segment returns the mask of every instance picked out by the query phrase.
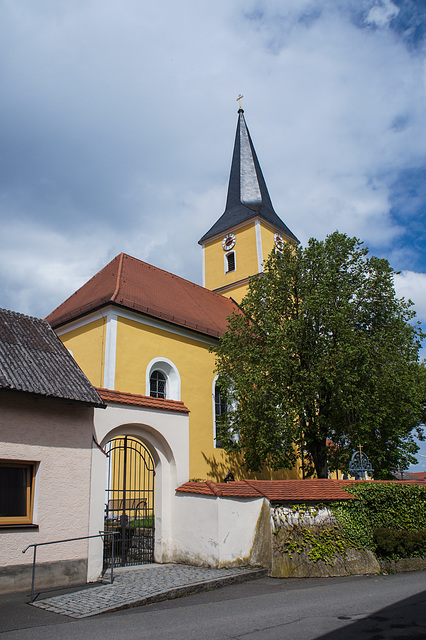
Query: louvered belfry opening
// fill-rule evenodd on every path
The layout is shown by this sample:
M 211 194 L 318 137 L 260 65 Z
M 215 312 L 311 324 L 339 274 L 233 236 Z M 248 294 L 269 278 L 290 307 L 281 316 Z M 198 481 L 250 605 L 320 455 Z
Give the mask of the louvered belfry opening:
M 111 566 L 128 566 L 154 562 L 155 517 L 154 506 L 154 488 L 155 466 L 151 453 L 141 441 L 128 435 L 112 439 L 105 447 L 108 458 L 105 510 L 105 531 L 116 532 L 115 536 L 105 536 L 104 545 L 104 570 Z

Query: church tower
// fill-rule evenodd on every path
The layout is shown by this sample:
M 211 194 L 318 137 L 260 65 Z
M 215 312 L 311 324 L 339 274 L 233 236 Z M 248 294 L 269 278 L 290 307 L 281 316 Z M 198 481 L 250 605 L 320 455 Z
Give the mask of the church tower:
M 231 168 L 225 212 L 199 241 L 203 248 L 203 285 L 207 288 L 232 298 L 240 303 L 247 290 L 249 278 L 263 270 L 263 263 L 274 248 L 280 249 L 284 242 L 298 243 L 298 239 L 281 220 L 274 210 L 244 117 L 244 111 L 240 106 Z

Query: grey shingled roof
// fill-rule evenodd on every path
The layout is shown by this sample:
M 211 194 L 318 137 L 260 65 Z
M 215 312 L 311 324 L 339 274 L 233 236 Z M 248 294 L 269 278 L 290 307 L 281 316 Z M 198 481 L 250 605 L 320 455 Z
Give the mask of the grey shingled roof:
M 199 244 L 203 244 L 208 240 L 219 234 L 224 233 L 236 226 L 257 217 L 263 218 L 267 222 L 286 236 L 293 242 L 299 242 L 296 237 L 278 216 L 273 207 L 253 144 L 245 121 L 243 109 L 239 109 L 239 114 L 232 161 L 228 189 L 228 193 L 225 211 L 217 221 L 203 237 L 199 240 Z
M 0 309 L 0 389 L 19 391 L 97 406 L 104 406 L 103 401 L 60 340 L 46 321 L 8 310 Z

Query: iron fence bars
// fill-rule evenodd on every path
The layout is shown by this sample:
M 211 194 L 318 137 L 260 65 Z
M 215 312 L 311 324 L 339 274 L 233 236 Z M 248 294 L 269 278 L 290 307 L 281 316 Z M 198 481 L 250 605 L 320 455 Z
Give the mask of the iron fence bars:
M 118 534 L 118 532 L 112 532 L 102 531 L 97 534 L 67 539 L 58 540 L 46 542 L 30 544 L 21 552 L 24 554 L 32 547 L 34 548 L 33 556 L 32 571 L 31 594 L 30 604 L 34 601 L 34 593 L 35 575 L 36 561 L 37 547 L 74 541 L 96 538 L 101 537 L 102 539 L 106 536 L 113 536 Z M 111 565 L 111 573 L 110 582 L 113 583 L 113 570 L 114 562 Z
M 155 518 L 154 513 L 154 486 L 155 464 L 151 454 L 141 441 L 129 436 L 120 436 L 110 441 L 105 447 L 108 459 L 104 530 L 119 532 L 121 537 L 105 540 L 104 549 L 104 570 L 114 562 L 118 565 L 125 566 L 152 563 L 154 559 Z

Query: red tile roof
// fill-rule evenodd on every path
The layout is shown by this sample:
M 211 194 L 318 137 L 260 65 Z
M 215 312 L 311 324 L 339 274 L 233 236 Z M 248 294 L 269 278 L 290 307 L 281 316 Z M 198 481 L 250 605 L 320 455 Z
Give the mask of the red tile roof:
M 237 308 L 229 299 L 184 279 L 125 254 L 121 253 L 50 314 L 46 320 L 55 328 L 110 303 L 151 316 L 216 338 L 225 332 L 227 324 L 226 318 Z
M 302 502 L 324 502 L 355 499 L 357 498 L 343 489 L 358 484 L 363 481 L 330 479 L 280 480 L 246 480 L 225 483 L 208 480 L 204 482 L 187 482 L 176 489 L 177 492 L 220 497 L 251 498 L 264 497 L 273 502 L 297 503 Z M 425 486 L 426 482 L 420 478 L 417 480 L 405 481 L 366 481 L 370 483 L 379 483 L 388 482 L 400 484 L 414 484 Z
M 204 482 L 187 482 L 176 489 L 177 492 L 222 497 L 249 498 L 264 497 L 273 502 L 321 502 L 357 499 L 342 488 L 355 484 L 355 481 L 347 480 L 317 479 L 308 479 L 306 480 L 279 480 L 275 481 L 257 480 L 247 480 L 225 483 L 218 483 L 208 480 Z
M 413 479 L 426 481 L 426 472 L 409 472 L 410 480 L 413 475 L 414 477 L 415 478 Z
M 157 398 L 112 390 L 101 388 L 97 388 L 97 392 L 104 402 L 139 406 L 152 409 L 157 409 L 185 413 L 189 413 L 189 409 L 185 406 L 183 402 L 179 401 Z

